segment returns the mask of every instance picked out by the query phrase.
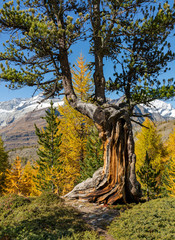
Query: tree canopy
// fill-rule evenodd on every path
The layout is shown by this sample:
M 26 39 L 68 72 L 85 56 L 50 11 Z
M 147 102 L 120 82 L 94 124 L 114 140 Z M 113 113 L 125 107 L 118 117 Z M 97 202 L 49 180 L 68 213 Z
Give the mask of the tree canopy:
M 174 27 L 175 17 L 174 8 L 164 1 L 143 0 L 121 1 L 91 0 L 86 1 L 68 0 L 18 0 L 14 1 L 6 1 L 0 11 L 0 32 L 9 33 L 9 39 L 4 44 L 4 51 L 0 52 L 1 68 L 0 78 L 9 83 L 9 88 L 17 88 L 26 85 L 44 89 L 47 94 L 51 95 L 60 93 L 64 89 L 65 94 L 71 102 L 76 100 L 76 96 L 73 89 L 69 60 L 71 52 L 72 46 L 82 40 L 90 42 L 89 52 L 94 56 L 94 60 L 91 64 L 94 74 L 94 79 L 95 91 L 94 100 L 101 104 L 106 101 L 105 94 L 106 90 L 121 92 L 126 95 L 126 100 L 132 110 L 133 105 L 143 102 L 145 103 L 157 98 L 162 98 L 167 99 L 174 95 L 174 87 L 170 79 L 162 83 L 157 76 L 163 71 L 168 71 L 167 63 L 174 60 L 174 54 L 171 50 L 171 45 L 168 41 Z M 105 81 L 103 64 L 104 58 L 108 58 L 114 66 L 115 74 Z

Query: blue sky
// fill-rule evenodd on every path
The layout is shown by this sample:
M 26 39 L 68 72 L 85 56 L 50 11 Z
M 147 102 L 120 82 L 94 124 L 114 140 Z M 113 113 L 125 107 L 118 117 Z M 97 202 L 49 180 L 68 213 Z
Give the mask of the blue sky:
M 35 89 L 31 87 L 24 87 L 21 89 L 15 90 L 11 90 L 6 87 L 4 82 L 0 82 L 0 101 L 7 101 L 14 98 L 31 98 L 35 91 Z M 80 43 L 75 45 L 73 49 L 73 53 L 70 57 L 70 62 L 73 64 L 77 59 L 80 55 L 82 53 L 86 60 L 88 62 L 93 60 L 91 55 L 88 54 L 88 43 L 84 42 L 80 42 Z M 166 78 L 164 79 L 170 78 L 175 76 L 175 62 L 169 64 L 169 67 L 171 67 L 171 71 L 161 76 L 160 75 L 160 79 Z M 107 61 L 105 61 L 104 69 L 105 77 L 107 78 L 112 75 L 111 74 L 113 71 L 113 67 L 111 66 L 111 62 Z M 2 43 L 9 38 L 4 34 L 0 33 L 0 51 L 2 51 Z M 118 97 L 114 94 L 113 94 L 106 96 L 112 98 L 116 98 Z M 171 101 L 167 101 L 170 102 L 175 108 L 175 98 Z M 174 39 L 173 37 L 171 40 L 174 49 L 175 51 Z M 2 0 L 0 2 L 0 9 L 2 6 Z M 35 95 L 39 93 L 40 92 L 36 92 Z

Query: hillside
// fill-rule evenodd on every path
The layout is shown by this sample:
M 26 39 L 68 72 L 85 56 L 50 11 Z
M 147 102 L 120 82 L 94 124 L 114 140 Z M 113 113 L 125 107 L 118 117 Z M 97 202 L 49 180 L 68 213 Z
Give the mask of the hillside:
M 36 154 L 37 146 L 37 137 L 35 134 L 35 129 L 34 124 L 41 128 L 45 126 L 45 120 L 41 118 L 45 115 L 45 109 L 41 109 L 43 110 L 39 110 L 25 114 L 25 116 L 18 119 L 12 123 L 0 129 L 0 135 L 1 135 L 4 142 L 4 145 L 7 151 L 9 151 L 9 162 L 13 161 L 16 157 L 16 156 L 20 156 L 24 162 L 28 159 L 30 160 L 34 159 L 34 160 L 38 159 L 37 152 Z
M 45 121 L 41 117 L 45 116 L 45 111 L 50 105 L 51 100 L 47 100 L 43 103 L 40 102 L 44 99 L 41 95 L 32 98 L 26 99 L 15 99 L 5 102 L 0 102 L 0 134 L 5 144 L 6 150 L 9 151 L 9 160 L 12 161 L 16 158 L 17 155 L 21 156 L 25 163 L 28 159 L 37 159 L 38 157 L 36 153 L 37 145 L 37 138 L 35 132 L 34 124 L 41 128 L 45 126 Z M 149 107 L 143 106 L 137 106 L 135 109 L 136 114 L 150 114 L 152 119 L 158 124 L 158 129 L 162 135 L 163 141 L 166 141 L 170 132 L 172 131 L 175 126 L 175 109 L 173 109 L 171 105 L 159 100 L 155 100 Z M 57 99 L 52 99 L 56 108 L 59 104 L 62 105 L 64 101 Z M 134 123 L 133 124 L 134 134 L 140 130 L 140 126 Z M 140 122 L 144 122 L 144 118 L 133 118 Z M 120 100 L 112 100 L 111 103 L 115 104 Z
M 31 115 L 39 110 L 43 110 L 48 108 L 50 105 L 50 101 L 52 100 L 53 104 L 54 102 L 54 107 L 58 107 L 58 105 L 62 105 L 65 103 L 61 100 L 57 99 L 46 99 L 44 101 L 44 97 L 40 94 L 38 95 L 30 98 L 24 99 L 18 98 L 3 102 L 0 102 L 0 128 L 7 126 L 13 123 L 18 119 L 22 118 L 26 116 L 26 114 L 30 113 Z
M 27 160 L 37 160 L 38 156 L 36 152 L 37 150 L 37 138 L 35 134 L 35 132 L 34 125 L 32 125 L 35 121 L 34 122 L 29 118 L 25 123 L 21 123 L 24 121 L 20 120 L 19 121 L 19 125 L 14 124 L 14 129 L 13 127 L 11 132 L 8 128 L 8 127 L 4 129 L 0 129 L 0 135 L 2 135 L 5 142 L 6 149 L 8 150 L 9 160 L 11 162 L 17 157 L 15 156 L 20 156 L 25 164 Z M 172 132 L 175 127 L 175 119 L 173 120 L 161 122 L 158 122 L 158 129 L 159 133 L 162 135 L 162 140 L 165 141 L 167 140 L 170 133 Z M 41 119 L 37 119 L 36 124 L 37 122 L 37 126 L 43 127 L 45 126 L 45 122 Z M 136 135 L 136 132 L 140 131 L 141 126 L 135 125 L 134 126 L 134 135 Z M 23 128 L 22 128 L 18 126 L 23 126 Z M 32 118 L 33 120 L 36 118 Z M 18 134 L 15 133 L 18 132 Z
M 14 195 L 9 195 L 0 197 L 0 239 L 37 240 L 49 239 L 56 240 L 60 239 L 65 240 L 136 240 L 143 239 L 152 240 L 156 239 L 163 240 L 170 240 L 174 239 L 175 233 L 175 197 L 170 197 L 152 200 L 145 203 L 109 206 L 77 201 L 75 202 L 68 201 L 51 193 L 44 193 L 38 197 L 25 197 Z
M 157 124 L 159 133 L 162 135 L 162 139 L 164 143 L 168 138 L 169 134 L 172 132 L 175 127 L 175 119 L 172 120 L 166 121 L 164 121 L 159 123 L 159 121 Z
M 35 124 L 39 127 L 44 127 L 45 125 L 45 120 L 41 118 L 45 115 L 45 109 L 41 110 L 39 110 L 25 114 L 23 117 L 17 119 L 17 120 L 10 124 L 0 129 L 0 134 L 4 140 L 5 144 L 7 150 L 24 147 L 28 146 L 32 146 L 37 144 L 37 138 L 35 134 L 35 130 L 34 125 Z
M 45 120 L 41 118 L 45 115 L 45 110 L 47 110 L 50 105 L 51 100 L 54 102 L 54 107 L 58 108 L 58 104 L 62 105 L 64 102 L 58 99 L 53 99 L 46 100 L 42 103 L 43 97 L 40 95 L 32 98 L 26 99 L 21 99 L 19 98 L 4 102 L 0 102 L 0 134 L 4 142 L 4 145 L 7 151 L 9 151 L 9 162 L 13 161 L 16 157 L 16 156 L 20 156 L 24 162 L 32 159 L 36 160 L 38 157 L 36 153 L 37 147 L 37 137 L 35 134 L 35 129 L 34 124 L 36 124 L 39 128 L 43 128 L 45 125 Z
M 173 130 L 175 127 L 175 119 L 173 119 L 171 120 L 154 122 L 155 124 L 156 127 L 157 125 L 158 132 L 161 134 L 163 142 L 164 142 L 168 139 L 169 135 Z M 141 126 L 134 124 L 133 125 L 134 135 L 135 137 L 136 133 L 140 131 L 141 127 Z

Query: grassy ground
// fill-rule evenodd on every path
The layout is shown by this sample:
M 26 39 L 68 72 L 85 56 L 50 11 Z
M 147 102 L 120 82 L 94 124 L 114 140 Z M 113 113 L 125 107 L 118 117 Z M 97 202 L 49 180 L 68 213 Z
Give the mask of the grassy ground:
M 175 239 L 175 198 L 171 197 L 153 200 L 145 203 L 136 205 L 131 209 L 129 209 L 121 213 L 121 216 L 114 221 L 113 221 L 108 230 L 111 235 L 117 240 L 139 240 L 137 239 L 146 240 L 171 240 Z
M 32 198 L 25 198 L 21 196 L 11 195 L 5 196 L 0 198 L 0 239 L 3 240 L 55 240 L 59 239 L 66 240 L 95 240 L 99 239 L 95 232 L 89 231 L 88 227 L 81 218 L 78 212 L 72 208 L 65 206 L 63 201 L 56 195 L 48 193 L 44 193 L 40 197 Z
M 43 193 L 40 197 L 32 198 L 27 198 L 15 195 L 8 195 L 0 198 L 0 240 L 55 240 L 59 239 L 66 240 L 98 240 L 102 239 L 94 232 L 89 230 L 89 228 L 82 219 L 80 213 L 73 208 L 65 205 L 63 200 L 56 195 L 49 193 Z M 145 203 L 134 205 L 130 207 L 118 205 L 114 207 L 120 210 L 121 214 L 108 228 L 108 233 L 113 236 L 114 239 L 119 240 L 171 240 L 175 239 L 175 198 L 165 198 L 153 200 Z

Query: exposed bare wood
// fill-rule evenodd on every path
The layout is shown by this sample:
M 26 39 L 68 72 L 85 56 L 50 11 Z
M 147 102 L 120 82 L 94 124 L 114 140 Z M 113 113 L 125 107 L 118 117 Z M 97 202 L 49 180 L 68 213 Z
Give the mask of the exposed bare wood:
M 121 115 L 119 112 L 114 109 L 112 118 L 108 114 L 108 122 L 105 118 L 107 111 L 99 111 L 99 109 L 96 109 L 96 114 L 98 111 L 98 116 L 93 115 L 97 122 L 101 122 L 97 126 L 104 144 L 104 165 L 103 169 L 99 169 L 93 176 L 93 178 L 89 179 L 82 183 L 76 186 L 74 190 L 65 196 L 71 198 L 85 198 L 89 200 L 89 201 L 102 203 L 113 204 L 117 202 L 132 202 L 138 201 L 141 195 L 140 184 L 137 182 L 135 172 L 135 162 L 136 158 L 134 152 L 134 144 L 131 123 L 129 117 L 126 112 L 123 111 Z M 116 113 L 116 118 L 114 118 L 114 113 Z

